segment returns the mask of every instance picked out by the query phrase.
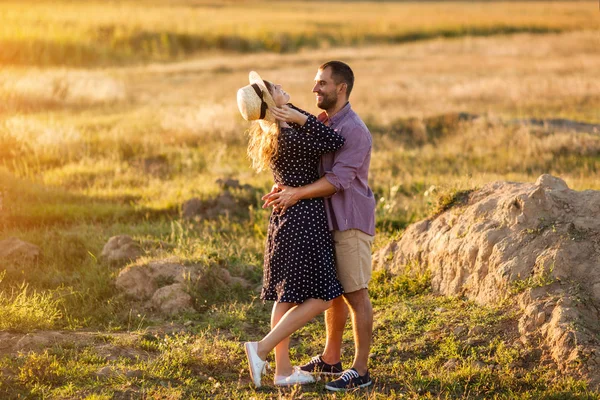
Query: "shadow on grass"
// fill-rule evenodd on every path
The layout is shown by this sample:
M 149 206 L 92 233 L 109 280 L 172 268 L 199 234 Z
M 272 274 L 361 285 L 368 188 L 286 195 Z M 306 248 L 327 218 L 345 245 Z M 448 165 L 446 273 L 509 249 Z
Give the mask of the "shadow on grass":
M 161 209 L 154 209 L 132 205 L 137 197 L 125 195 L 108 199 L 73 194 L 55 187 L 50 187 L 23 179 L 16 178 L 7 172 L 0 170 L 0 229 L 7 229 L 13 227 L 25 229 L 51 225 L 64 226 L 84 222 L 90 223 L 107 222 L 131 222 L 143 220 L 155 220 L 161 218 L 172 218 L 177 216 L 179 211 L 176 207 Z

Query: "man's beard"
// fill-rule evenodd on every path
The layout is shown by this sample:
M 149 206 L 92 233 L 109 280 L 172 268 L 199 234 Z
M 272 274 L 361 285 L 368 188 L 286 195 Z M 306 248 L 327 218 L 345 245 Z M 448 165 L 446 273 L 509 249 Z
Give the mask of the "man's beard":
M 336 93 L 329 94 L 331 95 L 319 94 L 324 98 L 320 101 L 322 102 L 317 101 L 317 107 L 318 107 L 323 110 L 327 110 L 333 108 L 337 102 L 337 97 Z

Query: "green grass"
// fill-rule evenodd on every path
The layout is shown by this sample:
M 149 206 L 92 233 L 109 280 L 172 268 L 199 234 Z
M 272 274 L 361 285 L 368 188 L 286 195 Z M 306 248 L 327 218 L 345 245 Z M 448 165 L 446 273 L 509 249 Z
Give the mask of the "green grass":
M 524 399 L 543 398 L 599 398 L 583 384 L 566 376 L 556 376 L 552 365 L 540 363 L 540 353 L 515 341 L 517 316 L 510 307 L 484 307 L 456 298 L 443 298 L 432 294 L 427 278 L 401 275 L 393 277 L 379 271 L 374 277 L 375 289 L 372 293 L 376 318 L 370 370 L 376 382 L 369 390 L 337 396 L 326 393 L 323 382 L 300 389 L 277 389 L 269 384 L 258 390 L 251 389 L 241 342 L 254 339 L 265 333 L 270 308 L 242 295 L 237 301 L 213 305 L 206 312 L 194 316 L 187 328 L 177 324 L 172 332 L 134 331 L 125 336 L 97 335 L 93 342 L 64 344 L 39 352 L 23 353 L 0 359 L 0 395 L 14 397 L 19 394 L 33 398 L 57 398 L 73 396 L 88 398 L 109 398 L 123 395 L 177 398 L 271 398 L 277 396 L 339 398 L 460 398 L 466 396 L 470 398 Z M 322 349 L 324 331 L 322 317 L 294 334 L 292 356 L 299 362 Z M 351 361 L 353 349 L 350 329 L 345 332 L 342 361 L 347 364 Z M 106 357 L 107 347 L 111 354 L 120 354 L 117 349 L 131 349 L 117 357 Z M 108 366 L 111 372 L 98 378 L 97 372 Z M 455 368 L 444 368 L 449 359 L 454 359 Z M 484 327 L 475 335 L 468 333 L 475 327 Z M 272 376 L 268 375 L 264 378 L 266 384 Z

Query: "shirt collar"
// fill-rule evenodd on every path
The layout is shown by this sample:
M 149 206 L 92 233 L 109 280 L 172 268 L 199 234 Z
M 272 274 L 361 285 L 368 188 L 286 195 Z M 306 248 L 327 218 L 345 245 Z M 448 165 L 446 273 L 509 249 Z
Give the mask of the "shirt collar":
M 344 107 L 337 112 L 334 116 L 330 118 L 330 123 L 331 125 L 336 124 L 345 117 L 345 115 L 349 113 L 351 109 L 351 106 L 349 102 L 347 102 Z
M 347 102 L 343 108 L 335 114 L 332 118 L 328 118 L 326 112 L 322 112 L 318 117 L 319 121 L 323 122 L 330 126 L 336 124 L 346 116 L 351 110 L 351 106 L 349 102 Z

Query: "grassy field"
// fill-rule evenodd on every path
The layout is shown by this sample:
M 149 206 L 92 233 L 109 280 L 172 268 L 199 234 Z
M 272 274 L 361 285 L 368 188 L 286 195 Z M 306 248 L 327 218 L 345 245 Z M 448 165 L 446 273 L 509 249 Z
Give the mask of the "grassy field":
M 150 60 L 165 61 L 218 51 L 239 52 L 265 51 L 283 53 L 307 49 L 382 43 L 401 43 L 438 37 L 483 36 L 521 32 L 546 33 L 598 28 L 597 7 L 593 1 L 523 2 L 353 2 L 350 7 L 339 4 L 310 2 L 179 0 L 166 3 L 158 1 L 79 1 L 62 1 L 38 0 L 25 3 L 18 1 L 3 1 L 0 16 L 0 64 L 93 66 L 143 62 Z
M 258 198 L 272 186 L 270 174 L 254 174 L 245 155 L 245 123 L 238 114 L 234 92 L 246 83 L 248 70 L 258 70 L 264 78 L 281 83 L 296 105 L 317 113 L 311 89 L 317 66 L 330 59 L 346 60 L 358 77 L 351 99 L 353 107 L 367 122 L 374 136 L 371 183 L 378 200 L 376 249 L 396 237 L 409 224 L 434 213 L 458 190 L 474 189 L 494 180 L 534 181 L 543 172 L 563 177 L 572 189 L 600 189 L 600 136 L 521 124 L 517 118 L 563 118 L 600 124 L 600 41 L 596 2 L 355 3 L 340 11 L 340 21 L 331 27 L 329 14 L 315 11 L 341 4 L 317 2 L 238 2 L 178 1 L 167 4 L 147 0 L 142 2 L 51 2 L 0 2 L 0 238 L 17 237 L 40 246 L 43 254 L 35 264 L 8 263 L 0 274 L 0 337 L 58 331 L 88 336 L 33 351 L 9 352 L 0 342 L 0 398 L 313 398 L 328 397 L 322 382 L 311 388 L 279 391 L 270 387 L 256 391 L 250 387 L 241 342 L 258 338 L 267 331 L 270 304 L 263 305 L 253 290 L 217 286 L 195 296 L 195 311 L 169 319 L 144 309 L 118 292 L 113 281 L 120 270 L 100 260 L 101 249 L 111 235 L 128 234 L 144 242 L 147 260 L 175 257 L 185 263 L 224 267 L 257 286 L 261 281 L 262 251 L 268 215 Z M 582 382 L 561 374 L 533 344 L 521 345 L 516 339 L 517 314 L 510 303 L 485 308 L 459 298 L 442 298 L 431 293 L 428 277 L 391 276 L 378 272 L 372 286 L 376 320 L 371 369 L 377 381 L 372 391 L 336 396 L 346 398 L 600 398 Z M 185 220 L 181 214 L 182 203 L 193 197 L 212 200 L 223 191 L 216 179 L 235 178 L 252 189 L 233 193 L 243 205 L 232 214 Z M 320 318 L 293 337 L 295 359 L 303 361 L 321 348 L 324 330 Z M 347 329 L 343 359 L 347 364 L 352 358 L 351 332 Z M 184 35 L 205 40 L 182 46 Z

